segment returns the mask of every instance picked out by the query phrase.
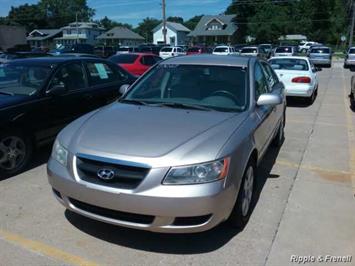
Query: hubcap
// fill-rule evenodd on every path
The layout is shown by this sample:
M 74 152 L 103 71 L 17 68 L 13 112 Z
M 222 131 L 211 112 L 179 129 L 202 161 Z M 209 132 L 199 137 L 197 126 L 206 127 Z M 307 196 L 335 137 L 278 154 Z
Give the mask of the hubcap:
M 248 215 L 252 199 L 253 194 L 254 180 L 254 172 L 252 167 L 250 166 L 246 174 L 244 182 L 243 190 L 242 209 L 242 214 L 243 216 L 247 216 Z
M 6 170 L 13 170 L 20 166 L 23 162 L 25 160 L 26 150 L 26 146 L 24 142 L 21 138 L 14 136 L 10 136 L 4 138 L 0 140 L 0 168 L 2 168 Z

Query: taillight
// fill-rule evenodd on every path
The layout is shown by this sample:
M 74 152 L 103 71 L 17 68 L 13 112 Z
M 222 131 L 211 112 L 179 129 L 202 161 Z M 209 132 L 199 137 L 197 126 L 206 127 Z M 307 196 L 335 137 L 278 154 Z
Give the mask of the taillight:
M 292 79 L 292 82 L 295 83 L 311 83 L 311 78 L 307 77 L 296 77 Z

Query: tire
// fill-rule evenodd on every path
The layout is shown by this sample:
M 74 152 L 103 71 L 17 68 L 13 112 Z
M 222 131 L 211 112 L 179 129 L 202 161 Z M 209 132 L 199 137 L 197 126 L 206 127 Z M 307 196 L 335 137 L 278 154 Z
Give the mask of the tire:
M 18 132 L 7 132 L 0 134 L 0 179 L 9 177 L 20 173 L 24 170 L 28 163 L 31 158 L 33 147 L 31 140 L 22 134 Z
M 350 94 L 350 106 L 353 111 L 355 111 L 355 95 L 354 94 Z
M 283 143 L 285 138 L 284 135 L 284 130 L 286 122 L 286 116 L 285 112 L 284 112 L 281 123 L 280 123 L 277 135 L 275 137 L 273 140 L 272 145 L 275 147 L 281 147 Z
M 314 91 L 311 96 L 307 99 L 308 104 L 311 105 L 313 104 L 316 98 L 316 94 L 317 95 L 315 91 Z
M 233 227 L 240 228 L 238 229 L 243 229 L 249 220 L 251 214 L 252 206 L 255 196 L 255 187 L 256 181 L 255 177 L 256 173 L 256 166 L 254 161 L 250 160 L 243 175 L 242 183 L 241 184 L 236 202 L 228 220 L 229 224 Z

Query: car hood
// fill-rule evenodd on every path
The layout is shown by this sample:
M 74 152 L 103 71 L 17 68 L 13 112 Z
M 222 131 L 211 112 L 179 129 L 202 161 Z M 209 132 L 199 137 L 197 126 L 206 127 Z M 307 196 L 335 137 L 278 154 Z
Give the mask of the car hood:
M 241 114 L 209 111 L 188 110 L 168 108 L 141 106 L 115 103 L 76 121 L 62 132 L 59 139 L 74 154 L 80 154 L 93 155 L 99 157 L 131 161 L 137 161 L 146 163 L 150 165 L 159 166 L 188 164 L 197 162 L 214 160 L 223 146 L 231 135 L 245 119 L 246 115 Z
M 0 109 L 15 105 L 21 103 L 25 102 L 31 96 L 19 95 L 12 95 L 14 96 L 0 94 Z

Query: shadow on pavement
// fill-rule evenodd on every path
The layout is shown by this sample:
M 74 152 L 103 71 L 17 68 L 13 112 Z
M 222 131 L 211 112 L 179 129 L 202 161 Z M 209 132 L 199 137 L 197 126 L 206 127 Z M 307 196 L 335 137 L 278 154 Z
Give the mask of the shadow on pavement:
M 309 103 L 307 98 L 299 97 L 287 97 L 287 107 L 291 107 L 306 108 L 311 106 L 312 104 Z
M 84 217 L 70 211 L 66 210 L 65 215 L 69 222 L 78 229 L 96 238 L 118 245 L 141 250 L 160 253 L 175 254 L 198 254 L 211 252 L 220 248 L 226 244 L 242 230 L 231 227 L 227 222 L 223 223 L 210 231 L 193 234 L 163 234 L 137 230 L 129 229 L 100 222 Z M 256 188 L 256 193 L 255 200 L 252 207 L 254 209 L 259 199 L 262 190 L 268 178 L 277 178 L 280 176 L 274 175 L 269 175 L 279 153 L 279 149 L 271 148 L 260 165 L 258 171 L 258 182 Z

